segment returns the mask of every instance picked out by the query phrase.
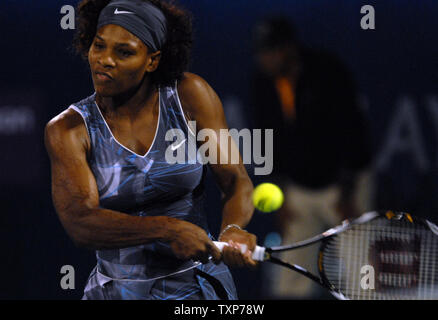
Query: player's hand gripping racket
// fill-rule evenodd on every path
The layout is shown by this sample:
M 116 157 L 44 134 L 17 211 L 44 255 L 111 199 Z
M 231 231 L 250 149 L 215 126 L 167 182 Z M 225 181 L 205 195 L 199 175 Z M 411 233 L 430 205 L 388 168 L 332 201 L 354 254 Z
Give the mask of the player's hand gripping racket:
M 406 213 L 396 213 L 388 212 L 369 212 L 351 221 L 346 220 L 340 225 L 312 238 L 289 245 L 266 248 L 257 246 L 252 255 L 254 260 L 271 262 L 291 269 L 313 280 L 328 290 L 338 299 L 380 300 L 385 299 L 438 299 L 438 226 L 426 220 L 414 217 Z M 319 277 L 301 267 L 281 260 L 272 255 L 278 252 L 296 249 L 313 244 L 322 241 L 317 259 Z M 214 242 L 220 250 L 227 244 L 222 242 Z

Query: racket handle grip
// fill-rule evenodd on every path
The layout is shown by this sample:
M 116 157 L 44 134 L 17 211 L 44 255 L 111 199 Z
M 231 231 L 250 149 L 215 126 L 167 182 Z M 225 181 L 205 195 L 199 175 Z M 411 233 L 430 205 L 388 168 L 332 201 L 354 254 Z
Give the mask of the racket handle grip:
M 264 261 L 265 251 L 265 247 L 257 246 L 256 246 L 252 254 L 252 259 L 256 261 Z M 229 244 L 225 242 L 213 241 L 213 242 L 220 251 L 222 252 L 222 251 L 225 246 L 229 246 Z M 241 250 L 242 253 L 246 252 L 247 248 L 247 245 L 243 244 L 240 244 Z

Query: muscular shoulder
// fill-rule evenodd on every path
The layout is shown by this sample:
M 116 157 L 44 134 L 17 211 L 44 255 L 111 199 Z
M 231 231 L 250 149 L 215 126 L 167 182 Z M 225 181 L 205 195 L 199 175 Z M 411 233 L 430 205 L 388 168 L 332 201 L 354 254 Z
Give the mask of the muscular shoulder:
M 46 148 L 50 155 L 54 155 L 60 151 L 60 149 L 65 149 L 66 147 L 83 148 L 84 152 L 88 150 L 89 140 L 86 128 L 82 117 L 75 111 L 71 109 L 67 109 L 56 116 L 47 123 L 45 129 L 45 142 Z
M 186 72 L 183 74 L 183 78 L 180 81 L 178 87 L 178 91 L 180 96 L 188 97 L 201 94 L 210 87 L 206 80 L 204 79 L 200 76 L 192 73 Z
M 178 88 L 178 92 L 184 111 L 187 112 L 190 118 L 194 118 L 212 115 L 222 110 L 222 105 L 218 96 L 211 86 L 201 77 L 195 74 L 186 72 L 183 76 L 183 78 L 179 83 Z

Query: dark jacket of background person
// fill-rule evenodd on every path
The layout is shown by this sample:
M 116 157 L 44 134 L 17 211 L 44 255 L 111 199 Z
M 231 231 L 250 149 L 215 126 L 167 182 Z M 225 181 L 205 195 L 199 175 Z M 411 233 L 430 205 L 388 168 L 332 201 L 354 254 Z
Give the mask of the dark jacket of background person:
M 371 158 L 366 121 L 362 111 L 359 106 L 355 87 L 351 76 L 338 59 L 331 55 L 320 51 L 305 49 L 300 51 L 301 67 L 296 83 L 295 92 L 295 107 L 294 116 L 288 118 L 283 114 L 280 99 L 273 79 L 259 72 L 254 77 L 252 87 L 252 94 L 256 128 L 274 128 L 274 165 L 273 176 L 282 176 L 301 186 L 312 189 L 319 189 L 340 181 L 350 173 L 359 171 L 365 168 L 370 164 Z

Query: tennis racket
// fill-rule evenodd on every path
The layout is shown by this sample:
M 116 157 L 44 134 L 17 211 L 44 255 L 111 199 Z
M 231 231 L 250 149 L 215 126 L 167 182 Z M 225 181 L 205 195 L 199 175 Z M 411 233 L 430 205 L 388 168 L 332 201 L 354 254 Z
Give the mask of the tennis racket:
M 366 213 L 351 221 L 346 220 L 340 225 L 330 229 L 314 237 L 293 244 L 268 248 L 257 246 L 252 254 L 253 260 L 270 262 L 293 270 L 311 279 L 330 291 L 332 295 L 339 299 L 346 300 L 393 300 L 400 299 L 405 300 L 412 299 L 417 300 L 438 299 L 438 227 L 429 221 L 408 214 L 389 211 L 383 212 L 374 211 Z M 318 242 L 322 242 L 317 257 L 319 276 L 313 274 L 297 265 L 276 258 L 274 253 L 301 248 Z M 222 242 L 214 242 L 221 251 L 227 243 Z

